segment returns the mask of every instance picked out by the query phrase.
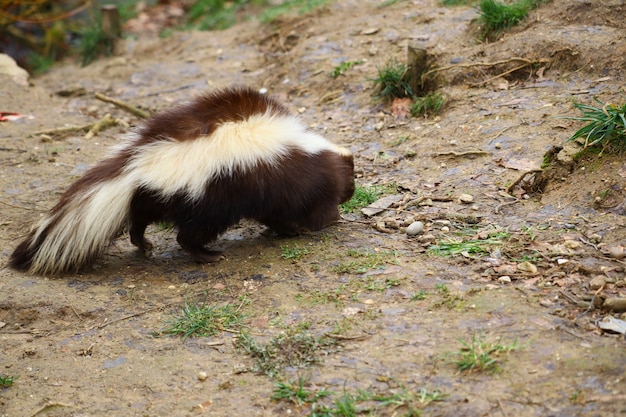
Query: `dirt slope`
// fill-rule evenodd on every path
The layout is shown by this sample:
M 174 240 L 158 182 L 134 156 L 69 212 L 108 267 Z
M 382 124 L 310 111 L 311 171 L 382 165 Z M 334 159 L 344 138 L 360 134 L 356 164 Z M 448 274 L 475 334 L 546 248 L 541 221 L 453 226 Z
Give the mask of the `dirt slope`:
M 199 338 L 154 337 L 188 298 L 211 305 L 240 304 L 250 330 L 261 342 L 301 325 L 315 334 L 335 334 L 343 348 L 327 350 L 322 362 L 305 369 L 284 369 L 285 381 L 305 376 L 309 385 L 334 392 L 326 406 L 343 393 L 439 391 L 447 395 L 442 401 L 413 404 L 427 416 L 606 416 L 626 413 L 626 357 L 623 338 L 600 331 L 595 322 L 610 313 L 589 307 L 607 297 L 625 297 L 624 261 L 611 256 L 610 250 L 626 245 L 624 206 L 626 163 L 616 156 L 564 164 L 533 192 L 504 192 L 525 172 L 539 167 L 547 151 L 562 144 L 581 124 L 558 117 L 576 115 L 573 101 L 623 102 L 626 48 L 622 1 L 591 2 L 556 0 L 533 12 L 527 22 L 493 44 L 478 44 L 473 37 L 476 12 L 470 8 L 442 8 L 435 2 L 417 0 L 380 7 L 381 1 L 339 1 L 304 16 L 284 19 L 270 26 L 249 23 L 221 32 L 184 32 L 164 38 L 125 40 L 117 55 L 82 68 L 68 61 L 24 87 L 0 80 L 0 109 L 31 116 L 0 125 L 0 262 L 5 263 L 15 244 L 43 212 L 53 206 L 63 190 L 129 129 L 119 125 L 87 140 L 80 132 L 63 137 L 31 135 L 42 130 L 93 123 L 108 113 L 132 126 L 138 119 L 92 97 L 96 91 L 151 110 L 163 109 L 204 89 L 245 83 L 279 97 L 316 131 L 353 150 L 359 185 L 393 184 L 403 203 L 371 219 L 354 213 L 323 232 L 286 240 L 263 236 L 258 226 L 246 223 L 223 236 L 214 246 L 225 250 L 226 260 L 212 265 L 196 265 L 179 249 L 172 230 L 149 229 L 155 248 L 149 259 L 137 255 L 125 236 L 117 240 L 105 258 L 81 273 L 46 279 L 5 269 L 0 270 L 0 374 L 19 377 L 11 388 L 0 388 L 0 416 L 66 416 L 309 415 L 311 407 L 271 399 L 275 380 L 252 371 L 252 358 L 234 345 L 235 331 Z M 448 103 L 444 112 L 435 118 L 398 119 L 388 105 L 373 100 L 371 78 L 390 59 L 404 60 L 408 43 L 428 48 L 439 67 L 458 66 L 440 71 L 442 92 Z M 451 360 L 473 336 L 520 347 L 504 355 L 500 373 L 460 373 Z M 472 228 L 479 235 L 495 230 L 509 231 L 505 243 L 480 256 L 437 257 L 425 250 L 449 234 Z M 479 66 L 516 57 L 543 62 L 496 78 L 517 65 Z M 396 225 L 422 220 L 430 237 L 408 238 Z M 329 73 L 345 60 L 362 62 L 335 79 Z M 296 262 L 282 258 L 287 246 L 307 249 Z M 408 409 L 380 406 L 372 415 L 402 415 Z M 87 93 L 62 98 L 57 92 L 81 88 Z M 460 194 L 470 194 L 472 202 L 459 202 Z

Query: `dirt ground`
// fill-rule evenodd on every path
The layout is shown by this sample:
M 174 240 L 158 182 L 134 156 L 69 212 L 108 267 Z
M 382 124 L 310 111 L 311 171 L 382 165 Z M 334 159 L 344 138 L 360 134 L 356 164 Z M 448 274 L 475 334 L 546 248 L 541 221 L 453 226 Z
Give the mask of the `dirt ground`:
M 511 187 L 524 173 L 539 168 L 547 151 L 563 144 L 582 124 L 562 117 L 578 115 L 573 102 L 623 102 L 626 65 L 626 5 L 620 0 L 598 2 L 555 0 L 531 13 L 530 19 L 496 42 L 481 45 L 474 38 L 476 11 L 467 7 L 443 8 L 434 1 L 401 1 L 382 7 L 383 1 L 335 1 L 305 16 L 284 18 L 272 25 L 245 23 L 222 32 L 177 32 L 166 38 L 125 39 L 116 55 L 83 67 L 67 61 L 25 87 L 0 80 L 0 109 L 29 116 L 0 124 L 0 262 L 5 263 L 13 247 L 40 215 L 55 204 L 61 192 L 129 129 L 118 125 L 86 140 L 83 133 L 47 137 L 33 132 L 92 123 L 109 113 L 132 126 L 140 122 L 135 117 L 92 96 L 95 91 L 152 110 L 164 109 L 207 88 L 244 83 L 279 97 L 316 131 L 353 150 L 359 185 L 390 185 L 401 200 L 394 208 L 371 217 L 349 213 L 337 224 L 321 232 L 288 239 L 265 237 L 257 225 L 245 223 L 223 235 L 214 246 L 225 250 L 226 260 L 210 265 L 197 265 L 177 246 L 174 232 L 154 227 L 148 231 L 155 248 L 149 259 L 139 256 L 125 237 L 118 239 L 105 258 L 81 273 L 49 278 L 0 269 L 0 374 L 18 377 L 10 388 L 0 388 L 0 416 L 257 416 L 310 415 L 310 406 L 271 399 L 276 380 L 251 371 L 252 359 L 233 344 L 238 334 L 228 331 L 202 338 L 154 337 L 189 298 L 213 305 L 241 304 L 250 332 L 263 341 L 304 323 L 312 333 L 341 335 L 341 348 L 330 350 L 321 362 L 304 369 L 284 369 L 286 380 L 305 375 L 309 385 L 339 393 L 436 390 L 446 395 L 443 400 L 422 405 L 423 416 L 626 416 L 626 345 L 622 336 L 599 330 L 598 319 L 624 318 L 622 313 L 600 309 L 603 299 L 626 296 L 625 261 L 614 252 L 626 244 L 626 162 L 620 157 L 587 158 L 575 163 L 561 153 L 555 168 L 525 188 Z M 390 58 L 404 62 L 408 44 L 426 47 L 440 69 L 441 90 L 448 102 L 441 116 L 398 119 L 388 105 L 374 100 L 371 80 Z M 481 231 L 503 228 L 511 236 L 488 255 L 437 256 L 427 251 L 431 244 L 468 227 Z M 503 356 L 499 372 L 460 372 L 450 358 L 474 337 L 520 346 Z M 514 56 L 543 62 L 496 78 L 518 64 L 472 65 L 508 60 Z M 414 220 L 424 221 L 425 234 L 410 239 L 400 227 Z M 406 408 L 381 407 L 359 415 L 404 415 Z M 293 261 L 282 257 L 286 246 L 305 248 L 307 253 Z M 329 74 L 344 61 L 360 61 L 336 79 Z M 461 193 L 472 197 L 461 203 Z

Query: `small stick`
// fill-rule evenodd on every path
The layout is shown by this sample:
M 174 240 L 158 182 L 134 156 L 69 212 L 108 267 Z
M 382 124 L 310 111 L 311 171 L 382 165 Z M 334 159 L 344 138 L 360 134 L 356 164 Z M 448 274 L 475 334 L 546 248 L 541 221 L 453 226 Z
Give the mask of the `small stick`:
M 473 151 L 457 152 L 452 151 L 436 153 L 434 156 L 454 156 L 456 157 L 474 155 L 489 155 L 490 153 L 486 151 L 476 150 Z
M 470 86 L 475 87 L 483 85 L 491 81 L 509 74 L 523 68 L 527 67 L 527 66 L 533 64 L 531 63 L 527 63 L 529 64 L 524 64 L 507 71 L 504 72 L 495 76 L 477 83 L 470 83 Z
M 505 202 L 498 205 L 495 209 L 495 214 L 499 214 L 501 208 L 506 207 L 504 206 L 512 205 L 520 201 L 518 198 L 515 198 L 515 200 L 509 202 Z
M 533 61 L 529 59 L 518 57 L 513 57 L 508 59 L 500 61 L 489 63 L 480 63 L 458 64 L 448 66 L 444 67 L 439 67 L 431 70 L 422 74 L 422 78 L 434 73 L 450 69 L 459 68 L 468 68 L 478 66 L 486 66 L 491 67 L 503 64 L 514 62 L 524 62 L 526 66 L 538 63 L 548 63 L 552 61 L 545 59 L 541 59 Z
M 136 107 L 124 102 L 104 95 L 96 92 L 94 95 L 95 98 L 102 101 L 113 104 L 121 109 L 130 113 L 140 118 L 145 119 L 150 118 L 150 113 L 142 110 Z
M 30 136 L 49 135 L 63 135 L 79 131 L 88 131 L 93 127 L 94 123 L 89 124 L 80 126 L 73 126 L 44 130 L 35 132 L 30 134 Z
M 510 185 L 507 187 L 506 191 L 509 195 L 513 188 L 521 182 L 522 182 L 525 177 L 530 174 L 541 172 L 543 172 L 543 169 L 532 169 L 532 170 L 525 172 L 516 180 Z
M 93 124 L 93 125 L 89 130 L 85 136 L 84 139 L 88 140 L 89 139 L 96 135 L 101 131 L 109 127 L 117 124 L 117 120 L 112 118 L 110 114 L 106 114 L 101 120 Z

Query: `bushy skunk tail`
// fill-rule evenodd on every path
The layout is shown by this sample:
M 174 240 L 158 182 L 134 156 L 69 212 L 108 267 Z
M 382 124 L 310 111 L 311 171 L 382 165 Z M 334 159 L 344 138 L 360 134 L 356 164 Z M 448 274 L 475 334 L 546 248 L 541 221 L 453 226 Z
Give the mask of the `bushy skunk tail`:
M 10 257 L 9 264 L 12 268 L 37 274 L 56 274 L 71 270 L 76 270 L 102 255 L 112 240 L 119 236 L 128 223 L 129 206 L 136 187 L 131 174 L 122 172 L 126 158 L 121 152 L 103 161 L 91 169 L 65 192 L 58 203 L 29 233 L 25 240 L 20 243 Z

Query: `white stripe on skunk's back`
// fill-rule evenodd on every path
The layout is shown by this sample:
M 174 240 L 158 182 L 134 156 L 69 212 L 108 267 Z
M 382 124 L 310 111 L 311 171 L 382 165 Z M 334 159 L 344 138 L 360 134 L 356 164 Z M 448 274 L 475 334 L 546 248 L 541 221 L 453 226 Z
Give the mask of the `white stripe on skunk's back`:
M 295 148 L 306 153 L 314 154 L 327 150 L 343 155 L 350 155 L 349 151 L 332 143 L 321 136 L 308 131 L 299 118 L 292 116 L 282 116 L 268 113 L 253 115 L 243 121 L 222 123 L 210 136 L 201 136 L 191 140 L 180 141 L 166 138 L 143 145 L 125 168 L 125 173 L 137 179 L 138 184 L 157 191 L 165 197 L 184 190 L 191 199 L 200 198 L 204 193 L 207 182 L 221 175 L 229 175 L 236 171 L 247 171 L 253 169 L 260 161 L 270 164 L 276 163 L 279 158 L 288 154 L 291 149 Z

